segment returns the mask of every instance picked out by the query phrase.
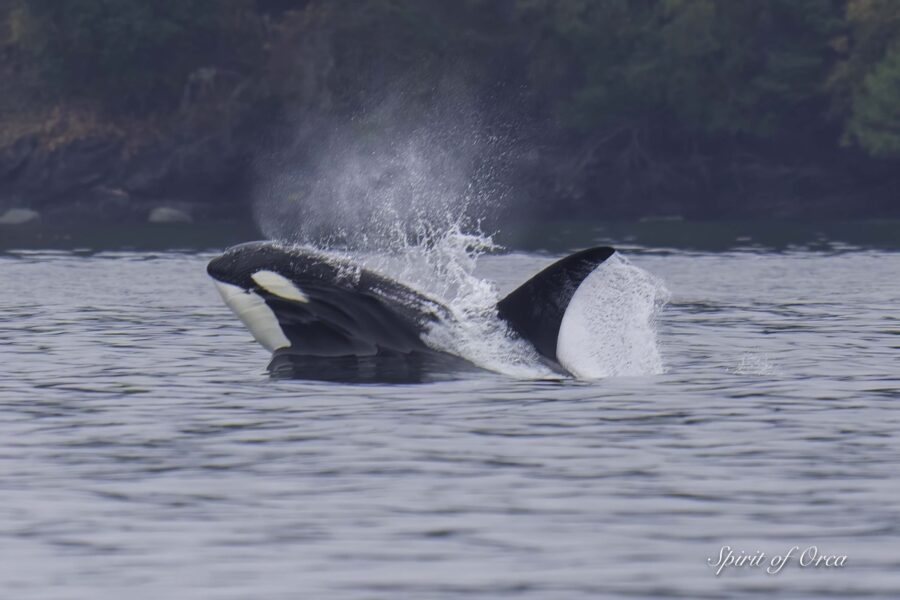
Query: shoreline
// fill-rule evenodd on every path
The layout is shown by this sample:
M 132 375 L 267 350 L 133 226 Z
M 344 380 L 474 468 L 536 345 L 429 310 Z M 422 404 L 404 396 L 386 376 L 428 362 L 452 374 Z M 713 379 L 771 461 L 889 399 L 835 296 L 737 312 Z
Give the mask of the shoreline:
M 754 220 L 718 219 L 691 220 L 662 217 L 656 218 L 605 220 L 595 222 L 575 221 L 510 221 L 501 229 L 484 229 L 504 251 L 536 251 L 554 254 L 591 246 L 611 245 L 633 253 L 679 251 L 715 252 L 722 251 L 780 251 L 809 250 L 831 252 L 862 249 L 900 250 L 900 219 L 808 219 Z M 83 251 L 89 253 L 107 251 L 195 251 L 218 250 L 238 243 L 266 238 L 249 216 L 241 219 L 233 218 L 161 223 L 139 222 L 55 221 L 39 220 L 17 225 L 0 225 L 0 253 L 37 250 Z

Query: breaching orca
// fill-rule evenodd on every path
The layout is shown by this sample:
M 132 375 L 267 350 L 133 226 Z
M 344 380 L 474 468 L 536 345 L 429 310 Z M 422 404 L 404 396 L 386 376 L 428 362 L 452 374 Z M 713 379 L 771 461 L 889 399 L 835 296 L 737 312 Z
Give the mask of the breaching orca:
M 422 340 L 429 327 L 439 321 L 453 319 L 450 311 L 440 303 L 400 283 L 353 264 L 306 249 L 265 242 L 252 242 L 234 246 L 210 262 L 207 269 L 226 304 L 248 328 L 257 341 L 274 354 L 268 370 L 275 376 L 362 381 L 417 381 L 437 370 L 472 368 L 466 361 L 432 349 Z M 599 247 L 578 252 L 550 265 L 500 301 L 497 306 L 498 316 L 506 321 L 512 331 L 532 344 L 544 360 L 565 373 L 565 361 L 557 351 L 565 333 L 564 320 L 566 310 L 585 278 L 615 252 L 611 247 Z

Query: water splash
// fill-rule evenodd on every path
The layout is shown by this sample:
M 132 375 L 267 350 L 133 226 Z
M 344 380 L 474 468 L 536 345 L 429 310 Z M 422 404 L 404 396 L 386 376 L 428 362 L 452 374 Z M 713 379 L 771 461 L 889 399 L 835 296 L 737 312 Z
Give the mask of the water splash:
M 424 341 L 433 348 L 463 357 L 481 367 L 515 377 L 528 378 L 559 377 L 556 373 L 544 365 L 535 349 L 512 333 L 507 324 L 498 318 L 496 305 L 500 298 L 499 291 L 494 283 L 474 276 L 474 271 L 478 260 L 485 252 L 498 249 L 491 237 L 479 232 L 468 234 L 455 225 L 446 230 L 410 246 L 386 261 L 369 261 L 367 266 L 388 274 L 439 300 L 451 311 L 452 319 L 432 326 Z
M 615 376 L 657 374 L 665 372 L 656 337 L 656 319 L 670 296 L 662 281 L 630 263 L 627 259 L 616 253 L 589 275 L 581 284 L 570 302 L 561 324 L 557 352 L 560 362 L 577 378 L 591 379 Z
M 486 133 L 478 113 L 454 95 L 452 101 L 440 103 L 417 122 L 406 112 L 403 102 L 394 99 L 363 116 L 341 124 L 305 122 L 292 144 L 260 165 L 260 185 L 255 206 L 258 225 L 269 237 L 285 242 L 306 245 L 400 281 L 447 307 L 453 318 L 433 326 L 424 339 L 432 348 L 458 355 L 481 367 L 519 378 L 559 377 L 557 373 L 546 366 L 532 346 L 515 336 L 497 315 L 498 290 L 494 284 L 473 275 L 477 261 L 484 253 L 498 249 L 491 236 L 483 232 L 480 224 L 504 205 L 509 188 L 503 184 L 504 160 L 514 143 L 507 139 Z M 616 266 L 586 280 L 590 288 L 578 311 L 586 320 L 587 336 L 577 339 L 582 350 L 566 355 L 576 366 L 571 372 L 582 377 L 661 372 L 662 368 L 652 325 L 659 303 L 651 277 L 619 258 Z
M 291 142 L 257 162 L 258 180 L 254 205 L 256 220 L 265 234 L 273 239 L 362 252 L 382 252 L 423 244 L 456 227 L 463 231 L 476 231 L 482 221 L 502 208 L 508 194 L 503 175 L 513 140 L 507 135 L 496 135 L 486 126 L 470 95 L 452 85 L 435 94 L 435 102 L 425 111 L 399 91 L 368 109 L 341 121 L 333 117 L 306 118 L 298 124 Z
M 354 263 L 398 281 L 433 299 L 449 310 L 450 318 L 432 325 L 423 340 L 434 349 L 462 357 L 480 367 L 517 378 L 558 378 L 559 374 L 545 365 L 533 346 L 516 336 L 497 315 L 497 303 L 500 299 L 499 290 L 493 282 L 477 277 L 474 273 L 478 260 L 485 252 L 499 249 L 490 236 L 480 232 L 467 233 L 455 224 L 444 231 L 422 231 L 421 235 L 411 240 L 401 237 L 394 247 L 380 253 L 330 249 L 327 253 L 344 264 Z

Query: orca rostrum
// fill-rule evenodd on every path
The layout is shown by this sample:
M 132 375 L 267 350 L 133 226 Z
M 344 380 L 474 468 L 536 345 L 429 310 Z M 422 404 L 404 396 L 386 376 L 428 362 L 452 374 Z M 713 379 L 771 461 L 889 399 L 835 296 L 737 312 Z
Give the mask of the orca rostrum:
M 236 245 L 211 261 L 207 269 L 226 304 L 248 328 L 255 339 L 274 355 L 268 370 L 277 375 L 338 379 L 349 369 L 372 380 L 417 379 L 425 369 L 433 369 L 437 363 L 459 366 L 466 362 L 429 347 L 422 338 L 435 323 L 452 319 L 451 311 L 439 302 L 393 280 L 349 262 L 308 249 L 263 241 Z M 551 264 L 496 304 L 498 316 L 506 322 L 512 332 L 530 343 L 547 363 L 562 371 L 567 371 L 558 351 L 566 310 L 585 279 L 615 252 L 611 247 L 599 247 L 578 252 Z

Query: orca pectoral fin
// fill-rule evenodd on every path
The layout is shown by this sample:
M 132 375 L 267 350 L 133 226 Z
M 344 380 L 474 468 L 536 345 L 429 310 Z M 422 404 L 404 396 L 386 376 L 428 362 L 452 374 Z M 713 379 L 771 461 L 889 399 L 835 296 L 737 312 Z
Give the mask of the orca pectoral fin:
M 596 247 L 573 254 L 554 263 L 537 274 L 508 295 L 497 304 L 498 313 L 517 334 L 532 343 L 541 356 L 558 363 L 556 351 L 560 326 L 568 305 L 579 286 L 592 272 L 616 251 L 610 247 Z
M 426 349 L 421 337 L 421 326 L 395 311 L 383 301 L 369 294 L 335 285 L 317 282 L 303 285 L 304 300 L 300 301 L 273 294 L 264 289 L 257 290 L 274 313 L 284 334 L 290 341 L 290 353 L 299 355 L 331 357 L 340 356 L 370 356 L 385 350 L 402 353 Z

